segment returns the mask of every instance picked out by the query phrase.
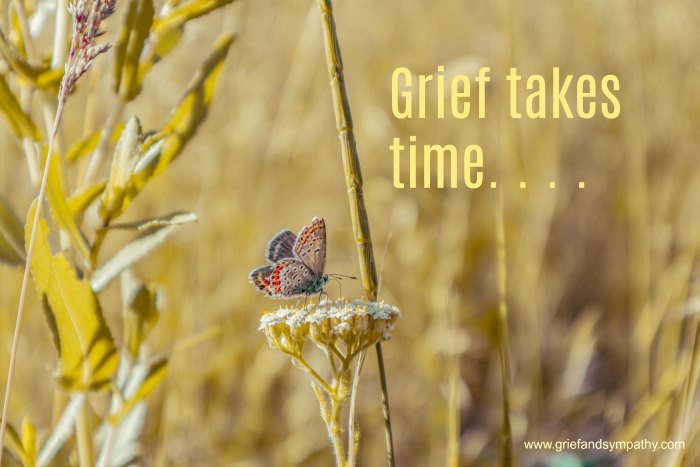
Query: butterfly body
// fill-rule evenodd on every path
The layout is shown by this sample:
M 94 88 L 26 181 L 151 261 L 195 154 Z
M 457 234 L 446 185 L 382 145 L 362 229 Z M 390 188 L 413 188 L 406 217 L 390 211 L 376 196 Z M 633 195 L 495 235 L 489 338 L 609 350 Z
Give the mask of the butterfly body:
M 249 281 L 265 294 L 273 298 L 284 298 L 303 295 L 308 295 L 321 292 L 328 280 L 328 276 L 324 274 L 326 250 L 326 235 L 324 219 L 314 218 L 309 226 L 304 227 L 298 235 L 286 229 L 275 235 L 268 244 L 266 257 L 273 264 L 256 268 L 249 273 Z

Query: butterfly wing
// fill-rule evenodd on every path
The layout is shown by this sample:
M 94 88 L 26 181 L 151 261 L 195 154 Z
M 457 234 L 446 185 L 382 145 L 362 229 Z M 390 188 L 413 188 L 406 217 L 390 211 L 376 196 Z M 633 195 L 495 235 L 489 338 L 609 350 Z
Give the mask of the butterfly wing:
M 312 223 L 308 226 L 304 227 L 297 237 L 294 246 L 294 254 L 301 262 L 307 266 L 316 277 L 322 277 L 325 268 L 326 250 L 326 232 L 325 223 L 322 218 L 313 218 Z
M 298 295 L 305 295 L 316 291 L 314 285 L 317 281 L 312 271 L 303 262 L 293 259 L 283 259 L 274 266 L 269 278 L 270 280 L 269 295 L 276 298 L 280 298 Z
M 271 275 L 275 267 L 276 266 L 264 266 L 252 270 L 249 274 L 249 282 L 255 286 L 259 290 L 267 294 L 268 295 L 272 295 L 271 282 Z
M 296 239 L 296 235 L 292 232 L 285 229 L 276 234 L 270 241 L 267 246 L 267 259 L 274 263 L 285 258 L 293 258 L 294 256 L 293 250 Z

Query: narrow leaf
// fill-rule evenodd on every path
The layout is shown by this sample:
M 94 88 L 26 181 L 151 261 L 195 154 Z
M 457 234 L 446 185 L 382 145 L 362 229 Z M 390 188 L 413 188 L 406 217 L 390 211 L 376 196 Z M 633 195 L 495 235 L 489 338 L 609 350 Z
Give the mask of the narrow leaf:
M 207 14 L 212 11 L 233 2 L 233 0 L 195 0 L 181 4 L 169 11 L 167 15 L 157 19 L 154 25 L 153 30 L 156 35 L 163 31 L 175 29 L 180 27 L 191 20 Z
M 119 216 L 129 204 L 124 202 L 130 187 L 130 183 L 141 154 L 142 133 L 140 123 L 136 117 L 132 117 L 122 132 L 114 153 L 108 182 L 100 203 L 100 212 L 103 225 L 108 225 L 111 219 Z
M 66 191 L 65 191 L 61 166 L 61 162 L 59 157 L 52 157 L 48 175 L 46 196 L 53 215 L 60 228 L 67 232 L 72 244 L 85 260 L 89 260 L 90 256 L 90 249 L 85 238 L 79 228 L 75 218 L 68 204 Z
M 52 69 L 48 61 L 39 66 L 35 66 L 28 63 L 24 59 L 12 46 L 7 40 L 0 29 L 0 55 L 4 58 L 14 71 L 28 80 L 41 89 L 49 91 L 55 95 L 64 72 L 63 68 Z
M 137 79 L 140 58 L 154 19 L 155 10 L 152 0 L 129 0 L 124 21 L 120 30 L 115 53 L 114 69 L 115 92 L 121 95 L 126 102 L 131 101 L 140 91 L 140 84 Z
M 229 48 L 236 37 L 231 34 L 225 34 L 217 41 L 213 52 L 204 62 L 197 72 L 180 102 L 170 115 L 158 137 L 162 139 L 163 146 L 158 158 L 150 165 L 135 174 L 133 181 L 137 193 L 151 177 L 160 173 L 179 155 L 184 147 L 195 134 L 201 123 L 205 120 L 218 78 Z M 148 140 L 143 146 L 148 147 Z
M 101 181 L 84 188 L 71 196 L 68 200 L 68 207 L 73 217 L 78 218 L 83 215 L 86 209 L 101 195 L 104 190 L 106 185 L 106 181 Z
M 147 337 L 159 318 L 158 301 L 158 291 L 149 288 L 130 273 L 127 268 L 121 275 L 122 308 L 124 345 L 130 356 L 134 360 L 138 359 L 142 343 Z
M 18 461 L 22 462 L 26 455 L 22 441 L 19 435 L 12 425 L 8 423 L 6 429 L 6 436 L 4 444 L 5 445 L 4 449 L 12 455 Z
M 140 87 L 153 66 L 173 50 L 182 38 L 184 26 L 188 21 L 202 16 L 233 2 L 235 0 L 195 0 L 191 1 L 173 4 L 171 9 L 164 15 L 156 19 L 152 26 L 149 40 L 151 45 L 150 54 L 139 62 L 138 79 L 138 86 Z
M 60 418 L 40 452 L 37 461 L 37 466 L 43 467 L 50 463 L 65 443 L 72 435 L 77 415 L 82 406 L 86 397 L 85 393 L 76 393 L 71 399 L 65 408 Z
M 23 227 L 20 220 L 14 213 L 7 202 L 0 196 L 0 261 L 15 266 L 23 265 L 25 262 L 25 255 L 23 245 Z
M 17 99 L 5 81 L 4 77 L 0 76 L 0 110 L 6 117 L 12 129 L 18 138 L 29 138 L 33 141 L 40 140 L 40 134 L 32 119 L 28 115 L 24 113 Z
M 31 273 L 38 292 L 48 305 L 55 323 L 56 338 L 58 342 L 59 359 L 58 378 L 66 390 L 90 390 L 100 388 L 109 382 L 117 367 L 118 359 L 114 342 L 104 320 L 97 298 L 86 281 L 78 279 L 75 272 L 62 254 L 52 255 L 48 241 L 48 227 L 44 219 L 40 216 L 37 231 L 34 253 L 31 264 Z M 36 200 L 29 209 L 25 241 L 28 246 L 33 225 L 36 207 Z
M 150 367 L 147 375 L 144 381 L 132 397 L 127 399 L 119 411 L 109 416 L 108 423 L 113 426 L 117 425 L 137 404 L 141 402 L 156 389 L 165 377 L 167 370 L 167 359 L 163 358 L 153 363 Z
M 161 217 L 145 219 L 127 223 L 115 224 L 109 226 L 109 229 L 132 230 L 143 231 L 170 225 L 177 225 L 196 222 L 197 218 L 195 214 L 187 212 L 178 212 Z
M 80 159 L 92 153 L 96 148 L 99 142 L 102 132 L 102 128 L 99 128 L 90 135 L 79 141 L 70 148 L 66 155 L 66 161 L 72 161 Z M 111 136 L 110 141 L 113 145 L 117 141 L 124 127 L 124 123 L 118 123 L 115 128 Z
M 25 456 L 23 462 L 25 467 L 34 467 L 36 463 L 36 429 L 29 419 L 25 416 L 22 423 L 22 443 L 24 447 Z
M 162 244 L 182 223 L 155 228 L 145 235 L 138 238 L 129 243 L 93 274 L 91 284 L 93 291 L 98 292 L 104 289 L 109 283 L 126 269 L 134 264 Z M 197 219 L 193 214 L 189 214 L 191 223 Z

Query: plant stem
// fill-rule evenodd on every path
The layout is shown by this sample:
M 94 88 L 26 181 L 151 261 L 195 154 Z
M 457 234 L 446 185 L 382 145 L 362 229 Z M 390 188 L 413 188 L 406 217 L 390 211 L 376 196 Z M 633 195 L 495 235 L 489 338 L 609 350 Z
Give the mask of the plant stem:
M 333 15 L 331 0 L 318 0 L 324 34 L 326 58 L 328 67 L 336 120 L 340 143 L 354 235 L 358 251 L 362 283 L 369 300 L 377 300 L 377 276 L 367 213 L 363 195 L 363 184 L 358 154 L 353 129 L 353 124 L 349 100 L 345 85 L 341 53 Z M 385 425 L 388 462 L 390 466 L 394 467 L 394 454 L 387 385 L 381 343 L 377 342 L 376 347 L 380 378 Z
M 347 467 L 348 465 L 342 440 L 341 425 L 341 418 L 343 401 L 336 399 L 332 394 L 330 397 L 331 409 L 330 418 L 327 422 L 328 429 L 334 448 L 337 460 L 338 467 Z
M 4 444 L 4 440 L 7 424 L 7 418 L 11 393 L 14 369 L 17 355 L 17 351 L 25 300 L 29 279 L 31 261 L 32 261 L 38 226 L 44 200 L 49 170 L 53 155 L 53 148 L 54 142 L 63 111 L 64 104 L 67 96 L 66 97 L 63 84 L 59 92 L 57 108 L 53 127 L 49 141 L 49 145 L 42 180 L 37 198 L 37 205 L 28 247 L 24 273 L 21 287 L 15 326 L 12 343 L 8 368 L 8 373 L 2 412 L 2 419 L 0 423 L 0 447 Z M 4 450 L 0 448 L 0 466 Z
M 366 350 L 362 350 L 359 355 L 356 365 L 356 369 L 352 384 L 350 404 L 348 418 L 348 464 L 350 467 L 354 467 L 356 463 L 356 458 L 359 445 L 359 438 L 356 432 L 355 421 L 356 396 L 359 383 L 360 374 L 366 355 Z
M 343 400 L 337 400 L 334 393 L 325 393 L 319 385 L 312 382 L 311 385 L 317 397 L 319 404 L 323 421 L 326 426 L 327 430 L 334 452 L 337 467 L 348 467 L 342 442 L 340 426 L 340 418 L 342 411 L 342 404 Z
M 95 465 L 94 462 L 94 452 L 92 442 L 92 432 L 89 413 L 90 407 L 87 398 L 79 410 L 76 420 L 76 434 L 78 449 L 79 467 L 87 467 Z
M 499 298 L 498 317 L 498 334 L 500 358 L 501 380 L 503 414 L 501 466 L 508 467 L 512 465 L 512 453 L 511 449 L 512 437 L 510 422 L 510 399 L 509 394 L 510 372 L 507 325 L 508 321 L 507 292 L 507 267 L 505 229 L 505 208 L 503 188 L 498 191 L 497 224 L 498 268 L 498 294 Z

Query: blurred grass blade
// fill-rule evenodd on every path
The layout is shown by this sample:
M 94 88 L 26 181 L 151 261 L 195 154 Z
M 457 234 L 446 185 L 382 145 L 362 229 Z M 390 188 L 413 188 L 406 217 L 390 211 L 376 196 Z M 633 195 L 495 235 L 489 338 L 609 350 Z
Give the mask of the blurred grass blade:
M 185 23 L 191 20 L 202 16 L 233 2 L 235 0 L 196 0 L 177 5 L 164 16 L 156 19 L 152 27 L 150 40 L 152 45 L 150 55 L 140 62 L 138 73 L 138 82 L 139 88 L 153 66 L 153 65 L 170 53 L 177 45 L 182 37 Z
M 85 393 L 77 393 L 71 399 L 65 408 L 60 418 L 40 452 L 37 461 L 37 466 L 42 467 L 48 465 L 65 443 L 73 434 L 73 429 L 77 415 L 85 400 Z
M 23 246 L 24 242 L 23 235 L 23 227 L 20 220 L 11 209 L 10 205 L 0 196 L 0 261 L 15 266 L 19 266 L 25 264 L 25 254 Z
M 91 282 L 92 290 L 97 293 L 104 289 L 109 283 L 126 269 L 141 259 L 159 246 L 182 224 L 196 221 L 196 217 L 193 213 L 178 214 L 172 225 L 167 225 L 154 229 L 145 235 L 138 238 L 129 243 L 116 254 L 105 264 L 94 273 Z
M 4 449 L 8 452 L 12 454 L 18 460 L 23 462 L 23 460 L 26 456 L 25 450 L 21 439 L 19 435 L 12 425 L 7 423 L 5 443 Z
M 146 339 L 159 319 L 158 300 L 158 291 L 151 289 L 134 277 L 132 273 L 127 269 L 120 275 L 121 289 L 124 344 L 131 358 L 135 361 L 139 356 L 142 342 Z
M 25 456 L 23 460 L 25 467 L 34 467 L 36 464 L 36 429 L 29 419 L 25 416 L 22 422 L 22 442 L 24 449 Z
M 118 357 L 113 339 L 102 315 L 98 300 L 87 282 L 79 279 L 67 260 L 62 254 L 52 255 L 48 241 L 48 227 L 44 219 L 40 216 L 34 254 L 31 264 L 31 271 L 38 293 L 50 308 L 51 317 L 54 322 L 60 360 L 58 374 L 59 381 L 66 390 L 88 390 L 100 388 L 109 382 L 117 367 Z M 26 231 L 26 243 L 29 243 L 36 207 L 35 200 L 29 211 Z
M 80 230 L 68 204 L 66 192 L 64 186 L 63 176 L 60 158 L 54 155 L 51 159 L 48 174 L 46 196 L 54 218 L 58 224 L 60 228 L 67 232 L 72 244 L 86 262 L 90 257 L 90 250 L 86 240 L 83 234 Z M 46 157 L 46 151 L 43 151 L 44 155 L 44 162 Z
M 165 377 L 167 370 L 167 359 L 163 358 L 151 364 L 143 382 L 133 394 L 124 403 L 119 411 L 109 416 L 108 421 L 110 425 L 115 426 L 120 423 L 127 414 L 129 414 L 137 404 L 143 401 L 155 390 Z
M 100 203 L 100 214 L 104 225 L 108 225 L 111 219 L 118 217 L 127 207 L 131 198 L 128 194 L 132 177 L 141 154 L 142 135 L 141 126 L 137 118 L 132 116 L 122 132 L 114 153 L 108 182 Z
M 73 195 L 68 200 L 68 207 L 73 217 L 77 219 L 78 217 L 83 215 L 85 211 L 103 192 L 106 186 L 106 181 L 105 181 L 95 183 L 84 188 Z
M 115 224 L 109 226 L 108 229 L 132 230 L 143 231 L 170 225 L 176 225 L 196 222 L 197 218 L 193 213 L 181 212 L 176 212 L 165 216 L 154 218 L 145 219 L 127 223 Z
M 121 27 L 115 50 L 114 70 L 115 90 L 127 103 L 132 100 L 141 92 L 141 83 L 138 78 L 139 62 L 143 48 L 153 23 L 155 10 L 152 0 L 129 0 L 124 21 Z
M 39 140 L 41 136 L 36 126 L 33 121 L 28 115 L 24 113 L 17 99 L 7 84 L 3 76 L 0 76 L 0 110 L 6 117 L 12 129 L 18 138 L 28 138 L 34 141 Z
M 24 60 L 14 49 L 5 36 L 0 28 L 0 55 L 4 58 L 14 71 L 32 83 L 40 89 L 47 91 L 52 94 L 56 94 L 64 72 L 63 68 L 52 69 L 48 62 L 39 67 L 31 65 Z
M 95 132 L 78 142 L 70 148 L 66 155 L 66 161 L 72 161 L 80 159 L 92 153 L 96 148 L 99 142 L 103 128 L 98 128 Z M 114 144 L 118 139 L 125 125 L 121 122 L 116 125 L 111 137 L 110 143 Z
M 205 120 L 218 78 L 228 51 L 235 37 L 231 34 L 224 34 L 216 43 L 214 50 L 202 65 L 195 75 L 184 96 L 167 120 L 161 133 L 164 137 L 164 145 L 156 166 L 150 170 L 145 170 L 140 177 L 141 187 L 153 175 L 161 173 L 179 154 L 196 132 L 200 124 Z
M 199 126 L 205 119 L 221 69 L 229 48 L 235 37 L 231 34 L 225 34 L 218 40 L 212 53 L 201 66 L 180 102 L 170 115 L 164 126 L 162 131 L 158 134 L 146 139 L 141 147 L 141 155 L 133 170 L 133 175 L 127 187 L 121 191 L 121 206 L 113 205 L 114 213 L 106 219 L 116 218 L 117 213 L 122 213 L 143 188 L 150 178 L 162 172 L 179 154 L 196 132 Z M 105 211 L 103 216 L 109 212 Z
M 191 20 L 202 16 L 216 9 L 231 3 L 235 0 L 193 0 L 179 5 L 168 12 L 166 16 L 157 19 L 153 27 L 154 34 L 158 34 L 165 30 L 170 30 L 178 28 L 182 26 L 187 22 Z

